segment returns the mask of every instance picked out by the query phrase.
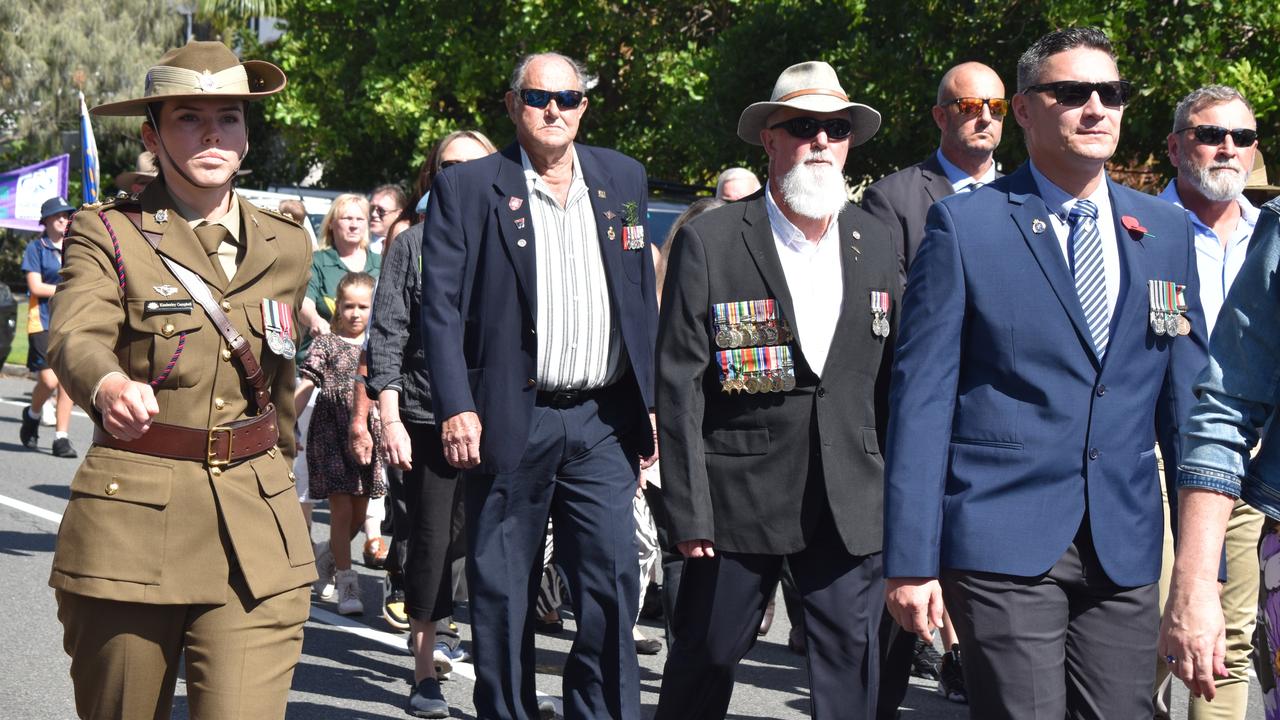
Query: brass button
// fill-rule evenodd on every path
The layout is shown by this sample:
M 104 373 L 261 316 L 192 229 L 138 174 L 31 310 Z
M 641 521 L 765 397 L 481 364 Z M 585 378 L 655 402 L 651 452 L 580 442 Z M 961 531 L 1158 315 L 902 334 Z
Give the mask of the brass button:
M 291 481 L 296 481 L 296 477 L 294 473 L 293 472 L 289 472 L 288 476 Z
M 171 323 L 166 322 L 161 329 L 161 333 L 165 338 L 169 337 L 173 334 L 175 330 L 175 326 Z
M 221 351 L 221 356 L 223 361 L 229 361 L 232 355 L 231 350 L 227 348 L 223 348 Z
M 214 466 L 210 470 L 211 475 L 215 477 L 219 477 L 222 473 L 222 468 Z
M 225 311 L 230 311 L 232 308 L 231 304 L 225 300 L 221 302 L 221 308 Z
M 105 493 L 109 496 L 113 496 L 117 494 L 119 490 L 119 484 L 116 480 L 111 480 L 107 485 L 105 489 Z
M 214 403 L 214 407 L 219 410 L 221 410 L 225 408 L 226 403 L 223 399 L 219 398 L 215 398 Z
M 532 378 L 528 378 L 526 382 L 528 387 L 536 387 L 537 384 L 535 379 Z

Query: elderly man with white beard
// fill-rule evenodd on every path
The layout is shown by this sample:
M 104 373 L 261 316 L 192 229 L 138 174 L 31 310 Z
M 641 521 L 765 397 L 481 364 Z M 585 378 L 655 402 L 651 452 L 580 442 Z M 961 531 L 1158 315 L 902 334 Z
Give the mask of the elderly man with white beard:
M 1242 195 L 1257 148 L 1256 121 L 1252 107 L 1236 88 L 1211 84 L 1191 92 L 1176 105 L 1172 130 L 1167 139 L 1168 158 L 1179 172 L 1158 197 L 1184 209 L 1193 225 L 1201 300 L 1209 333 L 1213 331 L 1220 310 L 1242 265 L 1260 211 Z M 1227 583 L 1222 587 L 1221 604 L 1226 623 L 1226 677 L 1215 678 L 1216 699 L 1211 703 L 1203 696 L 1190 699 L 1189 717 L 1193 720 L 1244 718 L 1248 703 L 1249 669 L 1259 592 L 1258 545 L 1265 516 L 1242 500 L 1235 499 L 1226 530 Z M 1157 712 L 1168 709 L 1170 666 L 1161 658 L 1156 661 L 1163 681 L 1159 683 L 1156 701 Z M 1172 570 L 1173 547 L 1172 534 L 1166 525 L 1165 558 L 1161 581 L 1161 602 L 1163 607 Z
M 673 624 L 675 641 L 666 664 L 656 720 L 706 720 L 726 716 L 736 665 L 750 648 L 785 558 L 802 599 L 813 718 L 874 717 L 878 678 L 877 628 L 882 611 L 882 444 L 899 294 L 897 258 L 888 227 L 849 202 L 842 169 L 851 147 L 869 140 L 881 125 L 878 111 L 849 99 L 829 64 L 809 61 L 786 69 L 777 80 L 770 101 L 751 104 L 739 117 L 738 137 L 764 147 L 769 159 L 766 187 L 741 201 L 707 212 L 681 229 L 671 247 L 658 331 L 656 388 L 659 441 L 663 451 L 663 485 L 674 541 L 686 559 Z

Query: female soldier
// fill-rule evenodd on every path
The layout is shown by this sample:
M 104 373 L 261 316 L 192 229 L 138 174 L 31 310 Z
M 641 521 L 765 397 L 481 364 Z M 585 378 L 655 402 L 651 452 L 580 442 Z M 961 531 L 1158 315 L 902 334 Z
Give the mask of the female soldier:
M 159 161 L 160 176 L 138 195 L 78 211 L 67 236 L 62 282 L 53 302 L 51 362 L 75 403 L 93 410 L 95 439 L 75 477 L 58 539 L 50 583 L 55 589 L 79 716 L 86 718 L 168 718 L 181 654 L 185 653 L 190 715 L 201 718 L 282 717 L 309 607 L 307 585 L 316 578 L 310 542 L 292 487 L 294 345 L 292 310 L 302 302 L 310 263 L 310 242 L 296 223 L 253 206 L 233 192 L 232 182 L 248 147 L 244 118 L 245 103 L 281 91 L 287 80 L 276 66 L 258 61 L 241 62 L 220 42 L 193 42 L 167 53 L 147 73 L 144 96 L 93 108 L 97 115 L 145 116 L 141 139 Z

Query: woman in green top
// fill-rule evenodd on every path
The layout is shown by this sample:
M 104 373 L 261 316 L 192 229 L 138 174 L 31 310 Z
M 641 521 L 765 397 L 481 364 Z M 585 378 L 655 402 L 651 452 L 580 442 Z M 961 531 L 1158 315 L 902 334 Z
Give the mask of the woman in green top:
M 314 253 L 310 280 L 306 296 L 302 304 L 301 318 L 313 337 L 330 333 L 330 322 L 333 316 L 337 285 L 343 276 L 350 272 L 365 272 L 377 278 L 381 265 L 381 256 L 369 250 L 369 203 L 362 195 L 344 194 L 335 199 L 321 225 L 320 249 Z

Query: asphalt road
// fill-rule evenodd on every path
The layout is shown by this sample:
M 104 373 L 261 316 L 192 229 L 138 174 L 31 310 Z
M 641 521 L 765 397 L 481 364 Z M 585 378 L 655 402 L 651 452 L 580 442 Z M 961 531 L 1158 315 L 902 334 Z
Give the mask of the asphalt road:
M 63 652 L 52 589 L 46 586 L 59 519 L 69 496 L 68 486 L 79 462 L 51 457 L 52 428 L 43 427 L 39 450 L 25 450 L 17 440 L 20 411 L 30 387 L 29 381 L 0 377 L 0 579 L 0 642 L 0 717 L 21 717 L 33 720 L 63 720 L 75 717 L 68 658 Z M 380 617 L 381 574 L 359 567 L 367 612 L 360 618 L 336 616 L 333 604 L 316 602 L 305 629 L 303 656 L 296 671 L 287 716 L 291 720 L 322 720 L 406 717 L 402 711 L 412 673 L 412 660 L 403 647 L 405 635 L 389 628 Z M 740 666 L 729 718 L 789 720 L 808 717 L 807 677 L 803 659 L 786 650 L 789 626 L 780 601 L 773 630 L 756 644 Z M 946 701 L 937 695 L 934 683 L 913 679 L 902 713 L 904 720 L 957 720 L 968 717 L 967 708 Z M 562 636 L 537 636 L 538 689 L 559 703 L 560 669 L 571 643 L 573 624 L 570 619 Z M 443 686 L 456 718 L 473 718 L 471 667 L 463 662 Z M 665 653 L 640 657 L 643 716 L 650 717 L 656 705 Z M 91 424 L 78 410 L 71 427 L 72 444 L 83 454 L 90 442 Z M 172 718 L 187 719 L 185 689 L 180 681 Z M 1262 705 L 1255 680 L 1248 720 L 1263 720 Z M 327 538 L 327 513 L 318 508 L 314 538 Z M 1185 718 L 1185 691 L 1178 691 L 1174 718 Z M 661 637 L 660 628 L 645 620 L 647 636 Z M 470 629 L 461 624 L 465 642 Z

